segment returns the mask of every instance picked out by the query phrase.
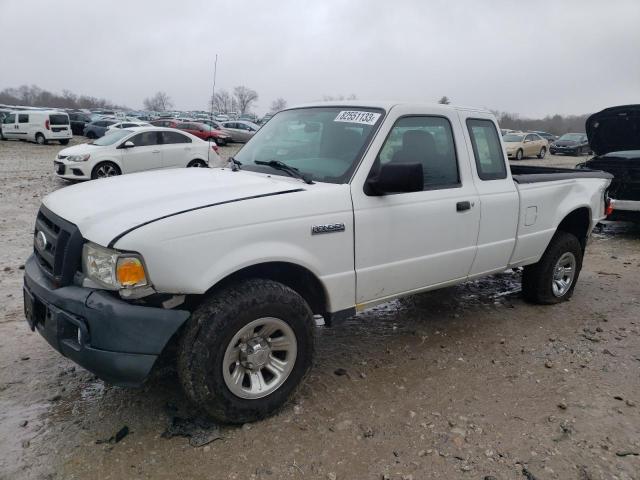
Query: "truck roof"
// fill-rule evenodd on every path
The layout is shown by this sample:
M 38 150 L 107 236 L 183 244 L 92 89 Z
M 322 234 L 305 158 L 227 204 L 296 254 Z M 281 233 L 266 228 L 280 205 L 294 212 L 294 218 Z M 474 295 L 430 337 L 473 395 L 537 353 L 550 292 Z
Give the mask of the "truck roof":
M 432 107 L 456 110 L 471 111 L 492 114 L 489 110 L 485 108 L 472 107 L 453 105 L 449 105 L 430 102 L 412 102 L 390 101 L 383 101 L 379 100 L 375 101 L 367 100 L 344 100 L 342 101 L 311 102 L 297 105 L 287 108 L 287 110 L 296 108 L 315 107 L 357 107 L 380 108 L 388 111 L 392 108 L 398 106 L 408 107 L 412 106 L 417 107 Z

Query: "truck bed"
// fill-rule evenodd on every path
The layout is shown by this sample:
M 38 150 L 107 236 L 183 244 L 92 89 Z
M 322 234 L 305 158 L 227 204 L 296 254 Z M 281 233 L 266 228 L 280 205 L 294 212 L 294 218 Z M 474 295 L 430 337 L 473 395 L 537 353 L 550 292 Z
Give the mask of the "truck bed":
M 517 183 L 522 184 L 544 182 L 577 178 L 597 178 L 612 179 L 613 175 L 604 171 L 585 169 L 574 169 L 550 167 L 534 166 L 517 165 L 509 164 L 513 179 Z

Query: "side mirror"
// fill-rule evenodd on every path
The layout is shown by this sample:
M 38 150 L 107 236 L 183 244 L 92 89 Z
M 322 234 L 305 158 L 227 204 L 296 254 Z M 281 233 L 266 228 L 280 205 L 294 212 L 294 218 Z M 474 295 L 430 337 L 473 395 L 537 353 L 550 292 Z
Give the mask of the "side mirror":
M 382 165 L 377 176 L 367 179 L 365 193 L 369 195 L 384 195 L 394 193 L 405 193 L 422 191 L 424 182 L 423 175 L 423 166 L 419 163 L 389 163 L 391 164 Z
M 124 149 L 133 148 L 135 147 L 135 144 L 131 141 L 130 140 L 125 142 L 121 145 L 121 148 L 126 148 Z

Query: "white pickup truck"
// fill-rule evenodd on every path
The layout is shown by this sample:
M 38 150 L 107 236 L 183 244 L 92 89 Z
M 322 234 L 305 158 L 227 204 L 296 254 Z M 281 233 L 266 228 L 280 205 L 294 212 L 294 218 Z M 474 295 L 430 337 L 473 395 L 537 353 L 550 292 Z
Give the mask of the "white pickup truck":
M 186 395 L 213 417 L 224 422 L 244 422 L 266 417 L 284 404 L 310 369 L 314 348 L 314 315 L 323 315 L 328 325 L 378 303 L 523 266 L 523 296 L 533 302 L 551 304 L 568 299 L 575 288 L 591 228 L 606 215 L 606 191 L 612 175 L 593 170 L 568 170 L 534 167 L 509 167 L 495 118 L 488 111 L 436 105 L 345 102 L 314 104 L 282 111 L 273 117 L 224 168 L 169 170 L 129 175 L 61 189 L 45 198 L 36 220 L 33 254 L 26 263 L 24 290 L 26 320 L 58 351 L 112 384 L 138 386 L 146 379 L 159 356 L 172 352 Z

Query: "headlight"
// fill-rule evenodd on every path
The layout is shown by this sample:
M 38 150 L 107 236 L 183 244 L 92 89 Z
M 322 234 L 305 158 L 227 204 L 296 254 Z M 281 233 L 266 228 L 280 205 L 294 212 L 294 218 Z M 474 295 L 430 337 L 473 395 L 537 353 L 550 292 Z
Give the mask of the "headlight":
M 67 156 L 67 160 L 75 162 L 81 162 L 89 160 L 90 156 L 89 154 L 84 154 L 86 155 L 72 155 L 68 157 Z
M 102 247 L 92 243 L 86 243 L 83 248 L 82 261 L 84 274 L 91 280 L 103 288 L 112 290 L 125 289 L 148 286 L 149 285 L 143 261 L 140 255 L 115 250 Z

